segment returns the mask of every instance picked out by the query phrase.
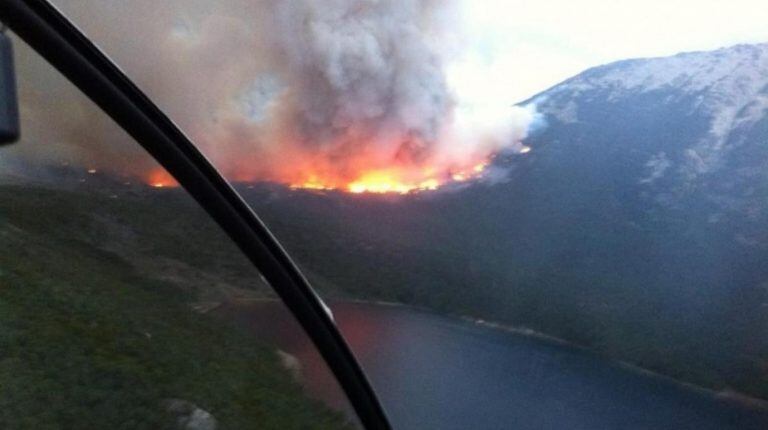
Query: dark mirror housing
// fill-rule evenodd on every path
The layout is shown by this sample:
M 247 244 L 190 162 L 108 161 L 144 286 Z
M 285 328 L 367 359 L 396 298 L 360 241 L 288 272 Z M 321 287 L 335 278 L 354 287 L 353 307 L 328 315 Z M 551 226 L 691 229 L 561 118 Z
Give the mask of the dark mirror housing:
M 6 33 L 4 26 L 0 25 L 0 58 L 0 145 L 14 143 L 19 139 L 20 133 L 18 101 L 13 56 L 12 42 L 10 38 Z

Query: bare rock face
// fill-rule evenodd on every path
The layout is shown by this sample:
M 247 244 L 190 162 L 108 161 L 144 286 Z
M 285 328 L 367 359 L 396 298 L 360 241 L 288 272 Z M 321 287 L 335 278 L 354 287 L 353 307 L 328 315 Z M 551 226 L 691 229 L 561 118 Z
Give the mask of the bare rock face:
M 295 381 L 300 382 L 302 381 L 302 367 L 301 363 L 298 358 L 284 351 L 278 349 L 276 352 L 281 364 L 284 368 L 290 372 Z
M 177 428 L 181 430 L 216 430 L 218 426 L 217 421 L 213 415 L 197 406 L 193 403 L 182 399 L 169 399 L 164 402 L 164 406 L 167 411 L 176 417 Z

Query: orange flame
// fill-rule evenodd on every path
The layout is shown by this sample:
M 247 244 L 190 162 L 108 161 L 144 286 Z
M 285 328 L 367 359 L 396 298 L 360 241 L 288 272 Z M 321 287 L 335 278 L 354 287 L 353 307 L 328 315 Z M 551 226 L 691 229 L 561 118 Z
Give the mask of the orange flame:
M 488 162 L 481 162 L 462 169 L 447 170 L 439 170 L 433 167 L 429 167 L 418 169 L 414 167 L 397 167 L 362 170 L 350 179 L 331 175 L 325 176 L 316 173 L 308 174 L 305 179 L 291 183 L 291 188 L 297 189 L 320 190 L 338 190 L 358 194 L 406 194 L 427 191 L 433 191 L 450 182 L 462 182 L 480 177 L 486 169 Z
M 320 191 L 339 191 L 357 194 L 409 194 L 436 190 L 448 184 L 465 182 L 482 177 L 490 163 L 490 157 L 470 157 L 459 162 L 430 159 L 426 160 L 396 160 L 387 162 L 366 154 L 349 155 L 341 161 L 325 155 L 312 156 L 303 151 L 292 152 L 288 147 L 280 155 L 281 162 L 268 165 L 246 155 L 237 160 L 220 160 L 222 172 L 228 179 L 236 182 L 251 183 L 262 181 L 270 181 L 284 184 L 293 189 L 300 189 Z M 154 188 L 174 187 L 179 185 L 168 172 L 161 168 L 150 170 L 143 181 Z
M 287 182 L 291 188 L 321 191 L 330 191 L 334 190 L 343 191 L 355 194 L 405 194 L 436 190 L 448 183 L 455 182 L 463 182 L 480 177 L 487 167 L 488 162 L 481 162 L 462 169 L 447 170 L 441 171 L 433 167 L 419 169 L 399 167 L 363 170 L 348 179 L 344 177 L 325 170 L 316 173 L 290 172 L 289 176 L 299 180 L 287 181 L 276 178 L 277 182 Z M 145 183 L 154 188 L 176 187 L 179 183 L 166 171 L 160 167 L 149 172 L 145 178 Z M 261 178 L 239 172 L 235 172 L 229 179 L 246 182 L 257 181 Z
M 163 168 L 157 168 L 149 172 L 147 176 L 146 181 L 147 184 L 155 188 L 174 187 L 178 186 L 178 182 Z

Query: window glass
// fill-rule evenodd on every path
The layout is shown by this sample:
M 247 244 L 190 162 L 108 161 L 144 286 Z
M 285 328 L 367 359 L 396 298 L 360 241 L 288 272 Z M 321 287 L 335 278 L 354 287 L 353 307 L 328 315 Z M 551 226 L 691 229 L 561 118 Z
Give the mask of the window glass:
M 338 323 L 369 374 L 397 428 L 487 428 L 766 428 L 768 392 L 768 53 L 768 10 L 762 1 L 597 1 L 265 0 L 96 2 L 55 0 L 185 130 L 263 218 L 334 311 Z M 139 173 L 152 184 L 150 169 Z
M 0 427 L 9 429 L 84 428 L 157 429 L 356 429 L 354 413 L 318 353 L 262 277 L 200 207 L 126 134 L 18 38 L 15 42 L 23 139 L 14 145 L 0 148 L 0 421 Z M 240 317 L 241 309 L 252 309 L 249 320 Z M 149 181 L 142 175 L 152 171 Z

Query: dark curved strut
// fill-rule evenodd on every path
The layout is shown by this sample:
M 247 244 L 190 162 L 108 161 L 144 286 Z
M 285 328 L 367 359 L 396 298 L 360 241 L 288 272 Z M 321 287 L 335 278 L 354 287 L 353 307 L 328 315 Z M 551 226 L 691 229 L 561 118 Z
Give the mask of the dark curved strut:
M 145 95 L 100 51 L 83 34 L 46 0 L 0 0 L 0 19 L 100 107 L 168 170 L 223 229 L 261 272 L 296 317 L 325 359 L 349 398 L 363 425 L 370 430 L 390 430 L 387 418 L 362 370 L 317 296 L 291 259 L 252 210 L 194 145 L 152 101 Z

